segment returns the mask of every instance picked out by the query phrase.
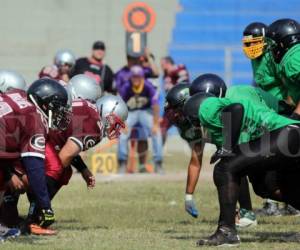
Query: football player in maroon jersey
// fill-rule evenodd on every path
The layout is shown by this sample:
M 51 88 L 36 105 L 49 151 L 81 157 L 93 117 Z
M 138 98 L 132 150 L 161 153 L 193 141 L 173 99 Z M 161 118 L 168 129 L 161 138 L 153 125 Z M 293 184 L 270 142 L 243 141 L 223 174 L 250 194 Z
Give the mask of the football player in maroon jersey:
M 44 166 L 45 150 L 45 137 L 49 128 L 63 130 L 68 125 L 70 112 L 67 91 L 56 81 L 49 79 L 38 80 L 31 85 L 28 91 L 28 97 L 26 97 L 26 92 L 21 89 L 15 88 L 14 84 L 9 77 L 6 77 L 3 86 L 1 86 L 0 107 L 1 126 L 0 131 L 0 158 L 3 168 L 9 169 L 8 174 L 10 179 L 14 176 L 11 172 L 16 166 L 16 161 L 21 163 L 25 170 L 28 177 L 29 187 L 36 198 L 37 204 L 37 208 L 40 219 L 40 225 L 44 227 L 51 225 L 54 221 L 54 215 L 47 189 Z M 23 189 L 21 183 L 17 189 Z M 11 82 L 11 87 L 8 87 Z
M 95 179 L 81 158 L 79 153 L 88 149 L 94 146 L 100 142 L 104 136 L 113 139 L 118 137 L 120 133 L 120 129 L 124 128 L 124 122 L 127 117 L 127 107 L 120 97 L 112 96 L 107 96 L 100 98 L 98 106 L 102 108 L 98 109 L 92 102 L 96 101 L 95 93 L 100 86 L 96 82 L 86 81 L 84 85 L 79 81 L 75 82 L 72 78 L 68 87 L 74 98 L 72 105 L 73 118 L 67 130 L 61 133 L 55 131 L 51 131 L 46 144 L 46 173 L 48 185 L 48 190 L 51 198 L 53 198 L 63 185 L 67 185 L 72 175 L 71 164 L 80 172 L 88 187 L 95 187 Z M 31 218 L 31 222 L 36 222 L 35 212 L 28 214 Z M 35 224 L 34 229 L 44 234 Z M 87 76 L 81 75 L 81 82 Z M 31 207 L 33 207 L 35 202 L 31 199 Z M 109 110 L 109 113 L 102 112 Z
M 164 74 L 163 78 L 164 82 L 164 88 L 167 93 L 172 87 L 178 83 L 188 83 L 189 81 L 189 74 L 185 65 L 181 64 L 176 65 L 172 57 L 168 56 L 161 58 L 161 67 Z M 164 114 L 163 118 L 162 118 L 160 126 L 161 126 L 161 131 L 163 140 L 163 144 L 165 144 L 167 137 L 167 133 L 171 125 L 167 118 L 165 114 Z
M 65 50 L 59 50 L 56 54 L 54 60 L 54 64 L 52 65 L 43 67 L 41 71 L 39 73 L 39 78 L 48 77 L 57 80 L 61 80 L 67 83 L 69 81 L 72 71 L 74 68 L 76 59 L 75 56 L 72 51 L 64 49 Z

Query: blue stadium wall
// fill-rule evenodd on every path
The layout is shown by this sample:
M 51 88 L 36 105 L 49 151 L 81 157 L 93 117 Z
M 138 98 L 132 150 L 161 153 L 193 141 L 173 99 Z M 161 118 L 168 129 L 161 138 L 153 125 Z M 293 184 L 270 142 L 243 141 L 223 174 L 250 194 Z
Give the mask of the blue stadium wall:
M 293 18 L 300 21 L 300 0 L 290 0 L 286 1 L 278 0 L 179 0 L 180 9 L 176 16 L 176 21 L 173 30 L 171 42 L 169 45 L 169 54 L 174 58 L 176 62 L 186 64 L 191 74 L 192 79 L 202 73 L 217 73 L 226 79 L 232 81 L 227 84 L 250 84 L 252 80 L 251 68 L 250 61 L 244 56 L 241 45 L 242 33 L 245 26 L 252 22 L 257 21 L 269 24 L 275 20 L 281 18 Z M 230 60 L 229 65 L 225 63 L 225 57 Z

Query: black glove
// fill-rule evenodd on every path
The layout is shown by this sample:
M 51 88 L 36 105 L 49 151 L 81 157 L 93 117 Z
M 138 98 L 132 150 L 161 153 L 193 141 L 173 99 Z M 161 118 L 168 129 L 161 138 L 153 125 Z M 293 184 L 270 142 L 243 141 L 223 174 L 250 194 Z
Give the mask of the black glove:
M 50 207 L 49 209 L 42 209 L 40 212 L 39 218 L 40 224 L 38 224 L 42 227 L 46 228 L 50 226 L 50 225 L 54 223 L 55 219 L 55 216 L 53 211 Z
M 210 163 L 211 164 L 213 164 L 219 160 L 219 159 L 227 157 L 230 157 L 234 155 L 232 152 L 232 151 L 224 149 L 225 148 L 221 148 L 219 149 L 215 152 L 211 158 Z
M 290 115 L 290 117 L 291 119 L 296 120 L 300 120 L 300 115 L 294 112 Z

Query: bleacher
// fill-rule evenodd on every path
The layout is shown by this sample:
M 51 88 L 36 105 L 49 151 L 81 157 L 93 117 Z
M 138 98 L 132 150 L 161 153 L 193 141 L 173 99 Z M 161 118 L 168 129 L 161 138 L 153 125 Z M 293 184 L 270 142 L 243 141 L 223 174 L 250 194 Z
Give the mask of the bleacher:
M 200 74 L 209 72 L 219 74 L 232 84 L 248 84 L 252 82 L 252 77 L 250 61 L 244 56 L 241 45 L 242 33 L 244 28 L 251 22 L 258 21 L 268 24 L 279 18 L 293 18 L 300 21 L 300 0 L 294 0 L 283 1 L 279 0 L 253 0 L 249 1 L 243 0 L 179 0 L 180 9 L 176 16 L 176 21 L 172 36 L 172 40 L 169 46 L 169 54 L 174 57 L 175 61 L 186 64 L 191 74 L 192 79 Z

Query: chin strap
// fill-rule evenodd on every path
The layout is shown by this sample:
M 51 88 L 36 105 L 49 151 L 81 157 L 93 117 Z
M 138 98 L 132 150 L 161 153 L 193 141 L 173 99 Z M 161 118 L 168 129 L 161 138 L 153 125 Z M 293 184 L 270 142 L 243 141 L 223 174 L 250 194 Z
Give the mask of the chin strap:
M 49 125 L 49 116 L 47 116 L 45 112 L 40 108 L 35 99 L 30 93 L 29 96 L 29 97 L 32 102 L 38 110 L 42 115 L 43 116 L 44 116 L 48 123 L 49 128 L 51 128 Z M 52 116 L 51 119 L 52 121 Z M 52 125 L 52 122 L 51 123 Z
M 52 110 L 49 110 L 48 113 L 49 114 L 48 119 L 48 127 L 51 128 L 52 128 L 53 122 L 52 124 L 52 119 L 53 115 Z

